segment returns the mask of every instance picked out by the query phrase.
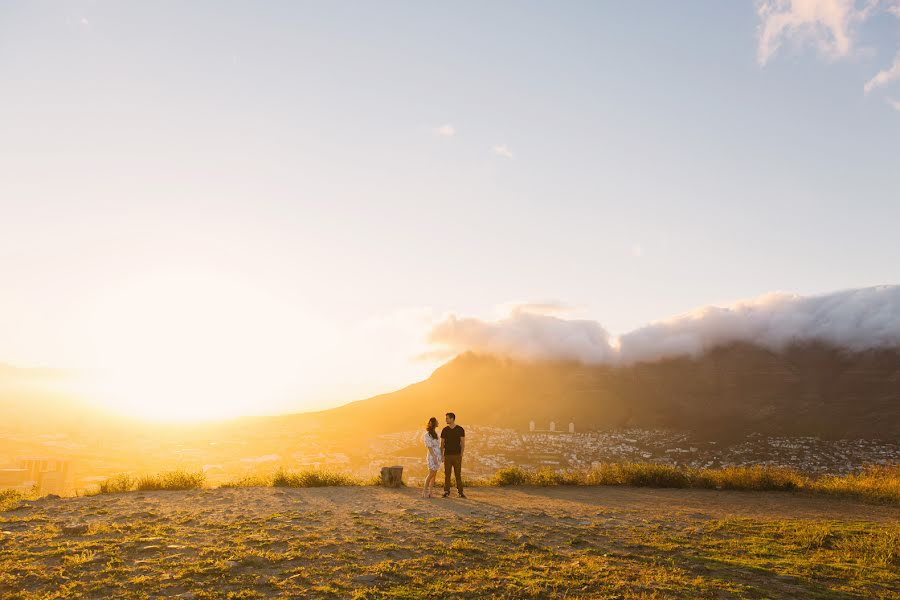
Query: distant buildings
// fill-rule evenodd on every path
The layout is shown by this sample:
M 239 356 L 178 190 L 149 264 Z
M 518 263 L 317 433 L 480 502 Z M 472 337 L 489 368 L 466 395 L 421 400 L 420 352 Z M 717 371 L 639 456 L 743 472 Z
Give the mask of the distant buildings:
M 556 421 L 550 421 L 547 429 L 537 429 L 535 420 L 531 420 L 529 423 L 528 430 L 530 433 L 541 432 L 558 433 L 562 433 L 562 431 L 557 431 L 556 425 Z M 568 433 L 574 434 L 576 430 L 574 421 L 568 424 Z
M 28 491 L 35 490 L 38 495 L 55 494 L 60 495 L 68 491 L 71 484 L 72 474 L 71 461 L 51 458 L 27 457 L 19 460 L 18 467 L 0 468 L 0 488 L 9 488 L 21 491 Z

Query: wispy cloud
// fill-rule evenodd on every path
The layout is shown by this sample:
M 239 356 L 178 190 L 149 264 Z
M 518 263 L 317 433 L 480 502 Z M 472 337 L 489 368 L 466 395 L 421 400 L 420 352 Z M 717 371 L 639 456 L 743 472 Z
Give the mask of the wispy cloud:
M 788 43 L 801 47 L 813 47 L 820 56 L 833 60 L 853 55 L 858 44 L 862 24 L 874 15 L 890 13 L 900 19 L 900 3 L 896 0 L 757 0 L 757 10 L 759 18 L 757 60 L 761 67 L 765 65 Z M 900 53 L 891 66 L 882 70 L 863 85 L 865 94 L 900 78 Z
M 892 106 L 895 110 L 900 111 L 900 100 L 890 99 L 891 98 L 887 99 L 888 104 Z
M 445 137 L 452 137 L 456 135 L 456 130 L 452 124 L 448 123 L 444 125 L 435 129 L 435 133 L 440 136 Z
M 499 144 L 492 147 L 492 151 L 496 154 L 500 156 L 508 159 L 512 159 L 513 155 L 511 151 L 506 144 Z
M 864 85 L 864 91 L 867 95 L 869 93 L 874 89 L 886 85 L 896 80 L 900 79 L 900 53 L 898 53 L 892 66 L 879 72 Z
M 778 51 L 785 41 L 789 41 L 801 45 L 812 45 L 821 54 L 830 58 L 846 56 L 852 52 L 856 26 L 867 18 L 877 4 L 877 0 L 869 0 L 862 4 L 849 0 L 761 0 L 756 4 L 760 20 L 757 59 L 760 65 L 765 65 Z

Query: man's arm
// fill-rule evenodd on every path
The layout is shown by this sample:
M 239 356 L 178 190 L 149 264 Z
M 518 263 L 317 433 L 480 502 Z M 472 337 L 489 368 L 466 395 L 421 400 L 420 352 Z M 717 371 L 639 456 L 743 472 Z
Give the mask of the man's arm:
M 465 445 L 465 436 L 461 436 L 460 439 L 460 457 L 462 457 L 464 453 Z
M 440 449 L 442 458 L 444 456 L 445 448 L 445 444 L 444 439 L 445 438 L 441 437 Z

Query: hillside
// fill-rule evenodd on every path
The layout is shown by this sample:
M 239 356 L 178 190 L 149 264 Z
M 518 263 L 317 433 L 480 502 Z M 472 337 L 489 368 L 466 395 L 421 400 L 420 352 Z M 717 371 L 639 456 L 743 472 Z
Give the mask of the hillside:
M 251 488 L 131 493 L 32 501 L 0 514 L 0 597 L 13 599 L 89 597 L 272 598 L 469 598 L 474 597 L 583 598 L 892 598 L 900 591 L 897 567 L 898 514 L 895 507 L 777 492 L 734 492 L 596 487 L 469 489 L 470 499 L 422 499 L 416 489 L 352 488 Z
M 435 371 L 429 379 L 398 391 L 318 413 L 291 417 L 300 425 L 338 431 L 368 429 L 375 431 L 408 430 L 433 415 L 441 417 L 447 410 L 458 413 L 460 422 L 526 429 L 531 419 L 545 428 L 552 419 L 562 429 L 572 420 L 580 431 L 628 427 L 686 429 L 713 440 L 755 432 L 774 435 L 896 439 L 900 436 L 900 350 L 873 350 L 853 354 L 822 344 L 795 345 L 780 353 L 745 344 L 736 344 L 716 349 L 696 359 L 680 358 L 623 367 L 593 366 L 576 363 L 524 363 L 501 358 L 463 354 Z

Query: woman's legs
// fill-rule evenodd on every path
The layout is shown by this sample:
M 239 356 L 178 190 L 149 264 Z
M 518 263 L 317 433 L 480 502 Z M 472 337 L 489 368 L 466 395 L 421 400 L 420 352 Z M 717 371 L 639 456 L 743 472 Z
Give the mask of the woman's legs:
M 431 470 L 427 478 L 426 478 L 423 495 L 426 496 L 430 496 L 433 483 L 436 476 L 437 472 L 436 470 Z

